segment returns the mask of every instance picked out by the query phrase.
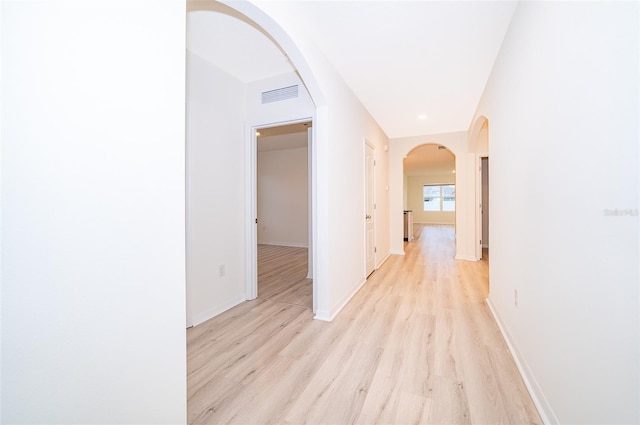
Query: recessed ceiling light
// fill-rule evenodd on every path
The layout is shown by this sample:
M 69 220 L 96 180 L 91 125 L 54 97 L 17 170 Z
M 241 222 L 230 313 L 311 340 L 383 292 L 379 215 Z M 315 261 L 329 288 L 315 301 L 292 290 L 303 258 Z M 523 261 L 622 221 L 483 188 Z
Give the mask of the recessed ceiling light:
M 453 171 L 451 172 L 455 174 L 457 172 L 455 170 L 451 170 Z
M 421 120 L 426 120 L 427 118 L 427 114 L 420 114 L 419 116 L 418 114 L 418 119 Z
M 257 135 L 255 136 L 259 136 L 262 134 L 258 131 L 257 130 L 255 134 Z

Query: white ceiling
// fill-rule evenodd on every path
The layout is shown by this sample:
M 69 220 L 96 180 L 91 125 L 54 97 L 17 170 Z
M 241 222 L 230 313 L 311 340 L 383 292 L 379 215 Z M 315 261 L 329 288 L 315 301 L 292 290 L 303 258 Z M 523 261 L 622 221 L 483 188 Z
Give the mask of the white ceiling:
M 467 130 L 469 126 L 507 30 L 517 3 L 513 1 L 386 1 L 291 1 L 289 6 L 311 37 L 328 58 L 390 138 Z M 417 118 L 421 114 L 427 114 L 428 118 L 422 121 Z
M 468 130 L 469 126 L 516 6 L 517 1 L 399 0 L 361 1 L 304 1 L 284 0 L 291 13 L 323 52 L 390 138 Z M 187 48 L 244 82 L 249 82 L 291 71 L 292 67 L 284 54 L 257 26 L 226 6 L 210 0 L 189 0 L 187 20 Z M 427 119 L 419 120 L 419 114 L 427 114 Z

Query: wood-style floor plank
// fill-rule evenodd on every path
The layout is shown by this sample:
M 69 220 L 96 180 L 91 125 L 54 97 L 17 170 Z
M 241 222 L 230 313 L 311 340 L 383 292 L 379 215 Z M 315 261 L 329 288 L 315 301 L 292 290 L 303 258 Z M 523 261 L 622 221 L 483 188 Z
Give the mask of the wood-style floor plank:
M 312 283 L 307 277 L 307 249 L 259 245 L 258 299 L 244 303 L 188 331 L 188 422 L 192 424 L 536 424 L 542 423 L 485 301 L 489 289 L 487 261 L 471 262 L 454 260 L 454 235 L 452 226 L 415 226 L 416 240 L 406 244 L 406 256 L 391 256 L 385 264 L 371 275 L 366 283 L 332 323 L 312 320 Z

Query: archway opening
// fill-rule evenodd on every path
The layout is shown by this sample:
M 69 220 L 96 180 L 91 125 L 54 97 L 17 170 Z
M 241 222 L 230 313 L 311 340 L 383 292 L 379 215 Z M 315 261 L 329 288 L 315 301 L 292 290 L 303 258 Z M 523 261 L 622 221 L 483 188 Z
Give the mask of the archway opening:
M 316 269 L 314 256 L 307 257 L 301 277 L 305 293 L 291 293 L 284 297 L 281 288 L 263 289 L 262 299 L 251 302 L 258 295 L 258 230 L 260 224 L 258 194 L 258 149 L 257 130 L 263 130 L 264 136 L 285 124 L 325 122 L 316 118 L 318 99 L 313 99 L 296 66 L 296 62 L 310 73 L 300 54 L 277 24 L 249 2 L 238 2 L 230 5 L 214 1 L 194 1 L 188 3 L 187 24 L 187 112 L 186 116 L 187 150 L 187 324 L 198 325 L 188 333 L 188 351 L 187 402 L 189 423 L 208 410 L 198 402 L 198 397 L 210 397 L 202 389 L 220 378 L 211 372 L 212 364 L 221 353 L 240 350 L 247 354 L 256 350 L 250 338 L 226 347 L 209 345 L 210 340 L 197 337 L 214 331 L 216 320 L 227 320 L 223 313 L 250 319 L 256 308 L 263 307 L 262 319 L 246 325 L 250 332 L 260 333 L 259 326 L 269 326 L 269 320 L 295 320 L 316 311 L 319 281 L 311 271 Z M 296 188 L 308 190 L 308 204 L 299 193 L 295 200 L 306 205 L 307 220 L 301 219 L 300 233 L 308 233 L 309 252 L 317 253 L 316 185 L 316 164 L 315 145 L 310 138 L 316 126 L 308 134 L 306 173 L 310 183 Z M 282 163 L 302 152 L 290 153 L 287 158 L 262 158 L 262 165 L 291 171 L 291 164 Z M 276 280 L 291 272 L 287 264 L 271 273 Z M 283 224 L 265 221 L 264 232 Z M 297 240 L 271 240 L 277 243 L 305 243 Z M 192 355 L 206 344 L 205 355 Z M 317 84 L 311 76 L 309 80 L 317 94 Z M 269 209 L 262 204 L 263 219 Z M 273 143 L 289 143 L 281 137 Z M 291 219 L 288 223 L 290 231 L 293 224 Z
M 302 57 L 281 29 L 269 17 L 253 6 L 244 4 L 236 6 L 214 1 L 193 1 L 188 3 L 187 20 L 187 319 L 188 325 L 197 325 L 244 301 L 257 297 L 257 249 L 258 229 L 256 181 L 257 163 L 255 130 L 295 122 L 315 122 L 316 104 L 295 65 Z M 315 244 L 315 188 L 313 184 L 315 165 L 314 146 L 310 146 L 308 166 L 310 183 L 308 221 L 310 244 Z M 317 282 L 313 279 L 313 311 L 316 304 Z M 313 256 L 308 258 L 309 271 L 315 269 Z M 285 52 L 283 41 L 291 51 Z M 318 251 L 309 245 L 309 252 Z M 318 86 L 311 76 L 312 86 Z
M 419 230 L 425 226 L 450 226 L 455 236 L 456 214 L 456 177 L 455 154 L 445 146 L 440 144 L 427 143 L 413 149 L 403 158 L 403 175 L 404 235 L 405 243 L 411 243 Z

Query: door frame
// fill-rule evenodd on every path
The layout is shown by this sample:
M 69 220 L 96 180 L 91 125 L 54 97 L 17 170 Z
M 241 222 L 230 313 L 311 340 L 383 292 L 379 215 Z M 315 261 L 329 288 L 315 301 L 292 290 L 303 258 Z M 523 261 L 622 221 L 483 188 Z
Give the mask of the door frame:
M 485 158 L 489 158 L 488 152 L 476 153 L 476 162 L 475 166 L 476 172 L 476 201 L 474 207 L 476 211 L 476 228 L 474 246 L 475 244 L 475 255 L 477 261 L 482 259 L 482 230 L 483 225 L 482 210 L 482 160 Z
M 314 276 L 317 251 L 315 245 L 317 238 L 316 220 L 317 215 L 316 208 L 317 203 L 315 151 L 315 129 L 314 124 L 316 118 L 312 116 L 291 120 L 261 124 L 246 125 L 245 150 L 245 220 L 246 224 L 245 231 L 245 296 L 246 300 L 254 300 L 258 295 L 257 257 L 257 129 L 276 127 L 307 122 L 312 123 L 308 139 L 308 176 L 309 200 L 308 207 L 309 249 L 308 268 L 313 287 L 313 313 L 315 314 L 317 307 L 317 285 Z
M 367 221 L 365 217 L 364 226 L 364 275 L 365 279 L 376 270 L 377 266 L 376 237 L 376 200 L 375 169 L 376 165 L 375 154 L 375 145 L 367 140 L 367 138 L 363 138 L 364 180 L 365 186 L 363 204 L 363 216 L 366 216 L 367 212 L 367 191 L 369 183 L 367 177 L 366 163 L 367 147 L 371 148 L 373 156 L 373 169 L 371 181 L 371 189 L 373 206 L 372 210 L 373 240 L 372 242 L 374 247 L 373 260 L 374 265 L 372 270 L 369 274 L 367 267 Z

